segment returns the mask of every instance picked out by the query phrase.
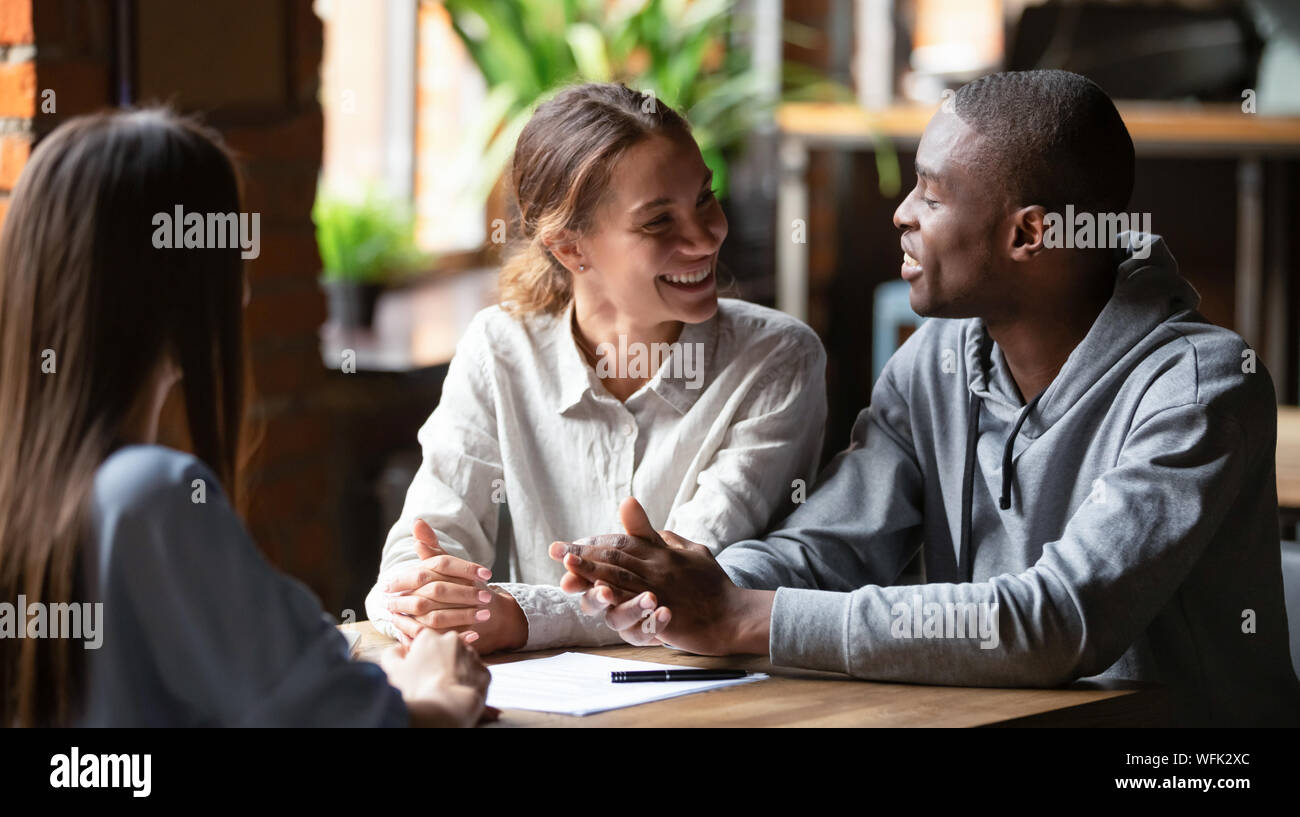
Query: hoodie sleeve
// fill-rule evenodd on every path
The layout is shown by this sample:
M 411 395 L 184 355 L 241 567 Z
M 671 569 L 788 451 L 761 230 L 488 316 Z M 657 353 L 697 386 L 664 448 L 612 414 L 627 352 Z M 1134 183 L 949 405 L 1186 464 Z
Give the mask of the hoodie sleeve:
M 1030 569 L 977 583 L 885 587 L 872 584 L 845 592 L 799 588 L 818 587 L 844 591 L 843 582 L 816 581 L 778 590 L 772 612 L 770 646 L 773 663 L 836 671 L 867 679 L 942 684 L 1000 686 L 1052 686 L 1101 672 L 1114 663 L 1170 600 L 1193 567 L 1238 494 L 1248 454 L 1241 427 L 1233 419 L 1206 405 L 1188 404 L 1156 411 L 1130 431 L 1114 466 L 1073 515 L 1059 540 L 1045 544 L 1040 558 Z M 937 615 L 972 622 L 965 638 L 925 638 L 916 625 Z M 826 541 L 790 543 L 811 562 L 825 559 Z
M 897 580 L 920 547 L 922 477 L 914 449 L 907 406 L 896 387 L 888 366 L 873 391 L 870 407 L 859 414 L 852 433 L 850 447 L 831 462 L 811 496 L 763 539 L 743 541 L 724 549 L 717 560 L 737 585 L 757 589 L 784 587 L 846 591 L 867 584 L 887 584 Z

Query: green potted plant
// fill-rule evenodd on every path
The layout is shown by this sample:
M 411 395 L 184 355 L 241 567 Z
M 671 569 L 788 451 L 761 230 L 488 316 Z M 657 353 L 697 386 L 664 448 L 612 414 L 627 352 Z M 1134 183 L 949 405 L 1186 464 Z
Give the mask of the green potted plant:
M 727 42 L 736 22 L 733 0 L 482 0 L 443 0 L 457 33 L 487 81 L 489 92 L 481 111 L 482 118 L 466 137 L 467 160 L 478 161 L 479 172 L 471 196 L 480 201 L 486 198 L 505 167 L 518 136 L 535 107 L 567 83 L 585 81 L 620 81 L 685 113 L 722 199 L 728 190 L 728 157 L 734 155 L 750 132 L 769 114 L 776 99 L 764 101 L 761 77 L 752 69 L 749 51 Z M 786 98 L 844 98 L 852 94 L 829 80 L 797 68 L 786 70 Z
M 427 260 L 414 243 L 413 220 L 408 207 L 371 192 L 358 199 L 323 192 L 317 196 L 313 211 L 318 246 L 323 266 L 321 283 L 328 296 L 331 321 L 345 328 L 366 328 L 372 324 L 376 300 L 383 289 L 406 278 Z

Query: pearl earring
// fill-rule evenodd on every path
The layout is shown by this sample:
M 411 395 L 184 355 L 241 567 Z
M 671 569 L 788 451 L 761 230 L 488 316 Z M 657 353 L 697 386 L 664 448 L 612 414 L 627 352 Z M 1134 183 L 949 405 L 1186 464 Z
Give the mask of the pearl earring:
M 580 271 L 585 271 L 586 268 L 585 265 L 580 265 Z

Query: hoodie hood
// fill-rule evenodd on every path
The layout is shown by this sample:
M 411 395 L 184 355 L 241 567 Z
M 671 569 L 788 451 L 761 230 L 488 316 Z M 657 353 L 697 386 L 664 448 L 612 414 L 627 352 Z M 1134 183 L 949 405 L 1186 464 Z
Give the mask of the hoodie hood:
M 1026 419 L 1021 433 L 1032 439 L 1056 422 L 1108 371 L 1140 344 L 1153 330 L 1172 317 L 1199 307 L 1199 294 L 1178 272 L 1177 263 L 1159 235 L 1129 231 L 1119 235 L 1120 247 L 1113 251 L 1117 269 L 1114 293 L 1081 343 L 1072 351 L 1058 375 L 1039 397 L 1034 413 Z M 1023 406 L 1000 347 L 981 342 L 986 333 L 982 330 L 968 334 L 964 348 L 970 392 L 986 403 L 986 408 L 1008 415 L 1019 414 Z
M 964 349 L 967 364 L 969 401 L 962 493 L 962 513 L 958 553 L 960 569 L 969 580 L 973 570 L 972 535 L 972 506 L 981 413 L 986 409 L 1011 426 L 1002 447 L 999 507 L 1003 512 L 1011 508 L 1016 458 L 1040 435 L 1063 417 L 1101 378 L 1129 354 L 1143 355 L 1142 341 L 1168 319 L 1199 306 L 1199 294 L 1179 275 L 1175 261 L 1160 236 L 1131 231 L 1120 234 L 1120 246 L 1114 255 L 1117 266 L 1115 290 L 1082 342 L 1074 349 L 1051 384 L 1022 407 L 1002 351 L 992 343 L 981 320 L 977 330 L 968 334 Z

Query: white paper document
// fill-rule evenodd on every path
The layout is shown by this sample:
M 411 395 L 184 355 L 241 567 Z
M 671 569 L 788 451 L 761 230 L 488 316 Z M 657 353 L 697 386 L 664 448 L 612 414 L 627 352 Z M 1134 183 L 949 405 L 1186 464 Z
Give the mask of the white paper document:
M 637 661 L 571 652 L 555 656 L 497 665 L 489 668 L 492 678 L 487 697 L 487 705 L 502 709 L 522 709 L 580 716 L 768 678 L 766 674 L 754 673 L 744 678 L 723 680 L 617 683 L 611 681 L 611 671 L 628 671 L 666 669 L 692 669 L 684 666 Z

